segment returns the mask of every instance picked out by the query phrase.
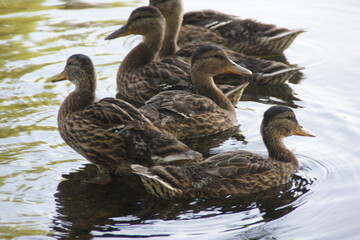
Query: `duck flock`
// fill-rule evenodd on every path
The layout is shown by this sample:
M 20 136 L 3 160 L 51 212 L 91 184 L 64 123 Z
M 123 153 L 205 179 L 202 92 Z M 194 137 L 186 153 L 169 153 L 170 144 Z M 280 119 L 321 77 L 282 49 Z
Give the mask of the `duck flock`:
M 76 54 L 69 57 L 63 72 L 52 81 L 70 80 L 75 86 L 75 90 L 69 94 L 63 102 L 58 113 L 58 129 L 63 140 L 78 153 L 98 167 L 100 174 L 92 179 L 93 183 L 105 184 L 120 175 L 138 175 L 149 193 L 161 198 L 217 198 L 229 195 L 248 195 L 276 187 L 288 182 L 300 166 L 295 156 L 283 143 L 284 138 L 292 135 L 315 136 L 299 124 L 292 109 L 284 106 L 271 106 L 264 114 L 260 129 L 263 140 L 268 152 L 268 158 L 242 150 L 222 153 L 206 158 L 200 153 L 192 149 L 182 141 L 206 136 L 210 140 L 217 134 L 233 129 L 237 123 L 235 107 L 247 85 L 282 85 L 302 69 L 259 57 L 280 55 L 304 29 L 291 30 L 211 10 L 196 11 L 183 13 L 182 0 L 150 0 L 150 4 L 133 10 L 126 24 L 106 37 L 107 40 L 134 34 L 143 36 L 143 41 L 133 48 L 121 62 L 116 78 L 117 93 L 115 98 L 109 97 L 95 102 L 96 74 L 91 58 L 82 54 Z

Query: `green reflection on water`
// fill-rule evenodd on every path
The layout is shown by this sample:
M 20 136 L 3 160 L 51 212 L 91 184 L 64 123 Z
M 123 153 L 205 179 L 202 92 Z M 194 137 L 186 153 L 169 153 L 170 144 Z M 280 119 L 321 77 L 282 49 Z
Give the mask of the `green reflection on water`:
M 34 124 L 33 125 L 21 126 L 20 126 L 13 128 L 1 128 L 2 133 L 0 134 L 0 138 L 6 138 L 10 137 L 19 136 L 23 134 L 29 134 L 33 131 L 56 131 L 56 127 L 46 126 L 38 126 Z
M 22 134 L 29 134 L 34 131 L 55 131 L 57 127 L 53 126 L 45 126 L 41 123 L 52 116 L 47 115 L 43 114 L 47 112 L 46 107 L 52 105 L 58 105 L 58 102 L 54 100 L 57 94 L 51 93 L 47 93 L 45 92 L 40 94 L 35 94 L 31 96 L 15 96 L 9 97 L 5 99 L 0 99 L 1 108 L 0 115 L 0 138 L 6 138 L 11 137 L 18 136 Z
M 3 83 L 7 83 L 10 84 L 18 82 L 20 78 L 26 74 L 31 73 L 44 68 L 44 67 L 52 64 L 54 63 L 45 63 L 41 64 L 28 64 L 20 66 L 17 68 L 11 68 L 1 72 L 0 75 L 0 79 L 4 79 Z M 41 55 L 39 53 L 35 53 L 33 54 L 29 52 L 28 53 L 23 56 L 23 57 L 30 58 L 36 57 Z M 26 59 L 21 59 L 24 60 Z
M 59 165 L 65 162 L 78 162 L 83 160 L 76 155 L 76 159 L 69 157 L 71 154 L 59 157 L 59 148 L 68 148 L 64 142 L 60 141 L 56 127 L 56 116 L 60 101 L 57 97 L 58 91 L 53 91 L 54 85 L 50 84 L 49 80 L 54 73 L 48 73 L 54 64 L 65 61 L 52 56 L 65 49 L 79 46 L 84 47 L 96 47 L 96 42 L 89 41 L 88 36 L 96 34 L 103 27 L 120 25 L 119 20 L 107 21 L 70 22 L 64 19 L 54 18 L 53 10 L 64 14 L 68 11 L 79 11 L 75 9 L 94 8 L 109 8 L 127 6 L 138 6 L 142 1 L 132 1 L 101 4 L 94 4 L 88 0 L 89 4 L 75 5 L 81 1 L 60 0 L 56 1 L 30 0 L 12 0 L 10 1 L 0 1 L 0 111 L 0 164 L 2 171 L 0 175 L 0 220 L 0 239 L 12 239 L 17 237 L 36 236 L 43 236 L 48 234 L 48 220 L 46 214 L 40 210 L 44 195 L 52 194 L 53 189 L 48 189 L 45 185 L 49 183 L 48 176 Z M 94 35 L 95 40 L 106 37 Z M 55 150 L 52 154 L 47 153 L 49 149 Z M 62 67 L 55 74 L 62 71 Z
M 2 15 L 16 13 L 20 13 L 36 11 L 43 10 L 49 8 L 42 5 L 43 0 L 13 0 L 11 1 L 0 1 L 0 14 Z
M 49 232 L 41 230 L 35 230 L 30 227 L 29 228 L 22 226 L 15 226 L 11 227 L 0 227 L 0 237 L 2 237 L 4 239 L 12 239 L 16 237 L 19 237 L 29 235 L 27 236 L 45 235 Z
M 31 1 L 27 0 L 15 0 L 11 1 L 0 1 L 0 15 L 5 15 L 0 20 L 1 31 L 0 34 L 0 40 L 6 41 L 5 42 L 0 49 L 0 66 L 2 70 L 0 73 L 0 84 L 6 83 L 11 84 L 18 81 L 18 79 L 27 73 L 35 71 L 44 67 L 44 64 L 39 65 L 29 64 L 29 63 L 21 65 L 16 63 L 16 61 L 21 61 L 28 60 L 34 57 L 41 56 L 41 53 L 35 51 L 28 47 L 28 43 L 32 42 L 30 34 L 36 31 L 36 27 L 39 22 L 45 20 L 45 15 L 38 14 L 37 12 L 50 8 L 42 5 L 43 0 L 35 0 Z
M 38 152 L 38 150 L 32 150 L 30 149 L 35 149 L 39 146 L 47 143 L 43 141 L 35 141 L 33 142 L 24 142 L 12 144 L 3 145 L 1 148 L 1 152 L 0 161 L 1 164 L 7 163 L 20 158 L 20 156 L 26 154 L 24 153 Z

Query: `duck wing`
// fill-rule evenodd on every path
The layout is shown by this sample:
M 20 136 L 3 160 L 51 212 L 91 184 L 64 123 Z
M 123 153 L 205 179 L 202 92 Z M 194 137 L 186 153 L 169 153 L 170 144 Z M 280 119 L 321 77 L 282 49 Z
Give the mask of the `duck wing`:
M 190 64 L 185 61 L 182 57 L 169 57 L 163 59 L 160 61 L 150 63 L 143 67 L 119 76 L 118 85 L 118 96 L 121 98 L 129 99 L 135 102 L 143 103 L 161 91 L 170 90 L 178 90 L 195 91 L 191 81 L 190 70 Z
M 190 24 L 191 25 L 206 27 L 210 27 L 217 24 L 224 22 L 227 22 L 233 20 L 237 18 L 237 16 L 233 15 L 226 14 L 221 12 L 209 9 L 204 9 L 206 10 L 194 11 L 186 12 L 183 16 L 183 20 L 182 25 Z
M 248 175 L 262 173 L 266 171 L 271 170 L 273 167 L 271 163 L 262 157 L 260 155 L 245 151 L 233 151 L 235 152 L 221 153 L 208 158 L 204 162 L 204 164 L 207 165 L 206 170 L 210 174 L 218 176 L 222 178 L 236 178 L 243 175 Z
M 130 104 L 122 100 L 111 98 L 106 98 L 93 104 L 82 110 L 70 115 L 60 126 L 62 136 L 69 145 L 79 153 L 91 162 L 97 164 L 105 172 L 112 174 L 117 174 L 128 170 L 131 163 L 141 163 L 146 165 L 157 164 L 162 164 L 197 161 L 202 158 L 201 154 L 192 150 L 172 136 L 163 132 L 156 127 L 134 107 Z

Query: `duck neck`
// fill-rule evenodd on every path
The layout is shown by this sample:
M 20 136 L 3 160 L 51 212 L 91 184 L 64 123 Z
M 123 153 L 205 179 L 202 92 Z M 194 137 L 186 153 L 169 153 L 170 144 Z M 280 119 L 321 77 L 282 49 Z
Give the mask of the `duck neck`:
M 68 95 L 61 105 L 58 116 L 58 122 L 64 122 L 61 120 L 63 120 L 70 114 L 82 110 L 94 102 L 95 98 L 96 80 L 95 76 L 90 76 L 93 78 L 93 81 L 82 81 L 80 80 L 78 81 L 80 84 L 76 86 L 76 89 Z
M 164 40 L 164 30 L 154 27 L 154 31 L 150 35 L 144 36 L 144 40 L 129 52 L 120 65 L 118 72 L 118 79 L 120 75 L 121 75 L 139 68 L 144 66 L 149 63 L 155 61 L 158 57 L 158 55 Z
M 288 149 L 285 145 L 283 141 L 283 137 L 275 134 L 272 134 L 271 131 L 267 131 L 265 130 L 262 134 L 264 142 L 267 148 L 269 155 L 269 159 L 274 159 L 272 160 L 288 163 L 294 163 L 298 169 L 299 165 L 299 164 L 297 159 L 293 152 Z
M 228 111 L 235 115 L 235 110 L 233 105 L 223 93 L 215 84 L 213 79 L 212 76 L 201 73 L 197 73 L 196 71 L 192 71 L 191 77 L 197 91 L 197 93 L 209 98 L 213 100 L 217 105 L 223 109 Z
M 179 33 L 182 21 L 183 9 L 181 1 L 176 1 L 172 11 L 171 14 L 165 13 L 163 13 L 164 17 L 165 17 L 166 21 L 165 40 L 161 49 L 159 57 L 162 58 L 172 55 L 179 50 L 177 43 Z

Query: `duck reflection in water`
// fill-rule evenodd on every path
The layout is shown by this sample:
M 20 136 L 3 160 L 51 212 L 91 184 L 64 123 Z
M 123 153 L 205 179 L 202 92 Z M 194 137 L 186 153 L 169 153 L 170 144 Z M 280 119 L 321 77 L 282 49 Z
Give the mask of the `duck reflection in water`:
M 301 104 L 300 106 L 297 102 L 301 102 L 301 99 L 296 96 L 296 94 L 291 87 L 287 84 L 281 84 L 283 85 L 269 86 L 259 86 L 249 85 L 244 91 L 239 104 L 241 105 L 241 101 L 251 101 L 265 104 L 274 105 L 283 105 L 288 106 L 292 108 L 301 108 Z
M 113 237 L 124 237 L 120 231 L 132 225 L 135 229 L 138 224 L 139 228 L 133 236 L 144 236 L 140 229 L 141 225 L 150 220 L 176 220 L 190 212 L 192 213 L 187 218 L 196 219 L 205 217 L 210 218 L 215 215 L 228 214 L 239 214 L 238 224 L 253 214 L 253 210 L 257 209 L 255 218 L 258 219 L 252 225 L 259 224 L 258 218 L 263 218 L 259 223 L 270 221 L 281 217 L 293 211 L 297 206 L 294 202 L 310 190 L 312 180 L 297 174 L 293 176 L 291 181 L 279 187 L 258 194 L 241 197 L 230 196 L 227 198 L 207 200 L 200 199 L 184 200 L 162 200 L 148 195 L 140 180 L 136 176 L 130 177 L 118 177 L 113 183 L 106 185 L 100 185 L 87 182 L 83 179 L 89 179 L 97 173 L 96 165 L 88 164 L 83 169 L 63 176 L 66 180 L 59 183 L 55 197 L 57 208 L 57 213 L 54 217 L 51 235 L 62 239 L 91 239 L 95 231 L 98 237 L 110 234 Z M 244 221 L 244 227 L 248 226 L 249 221 Z M 158 235 L 164 234 L 159 231 Z

